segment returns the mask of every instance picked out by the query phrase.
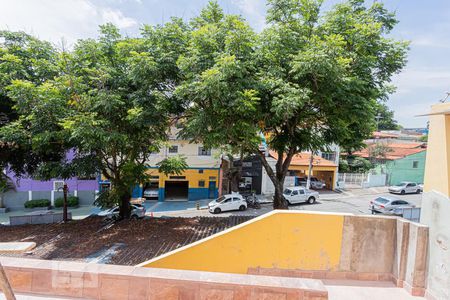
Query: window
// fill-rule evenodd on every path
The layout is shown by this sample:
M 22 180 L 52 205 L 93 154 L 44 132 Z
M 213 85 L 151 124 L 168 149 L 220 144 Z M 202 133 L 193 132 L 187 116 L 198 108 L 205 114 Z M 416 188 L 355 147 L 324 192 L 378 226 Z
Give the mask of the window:
M 173 145 L 169 147 L 169 153 L 178 153 L 178 147 L 177 145 Z
M 305 194 L 305 191 L 303 190 L 299 190 L 300 194 Z
M 104 192 L 105 191 L 110 190 L 111 186 L 111 184 L 109 183 L 101 183 L 100 186 L 100 192 Z
M 234 202 L 240 201 L 240 198 L 238 198 L 234 197 L 233 199 L 233 203 Z
M 205 181 L 204 180 L 200 180 L 198 183 L 198 186 L 201 187 L 205 187 Z
M 336 154 L 333 152 L 325 152 L 321 154 L 322 158 L 327 159 L 325 160 L 335 161 L 336 157 Z
M 211 181 L 215 181 L 216 179 L 216 177 L 214 176 L 210 176 L 209 179 Z
M 292 195 L 298 195 L 298 191 L 296 190 L 295 189 L 292 193 Z
M 419 161 L 413 161 L 413 166 L 411 167 L 415 168 L 418 168 Z
M 150 179 L 159 179 L 159 176 L 150 176 Z
M 170 176 L 170 179 L 186 179 L 186 176 Z
M 210 149 L 206 149 L 203 147 L 198 147 L 198 156 L 211 156 L 211 151 Z
M 204 171 L 205 170 L 201 169 L 198 171 L 200 174 L 204 173 Z
M 64 181 L 53 181 L 53 189 L 54 191 L 58 191 L 58 190 L 62 191 L 64 185 Z

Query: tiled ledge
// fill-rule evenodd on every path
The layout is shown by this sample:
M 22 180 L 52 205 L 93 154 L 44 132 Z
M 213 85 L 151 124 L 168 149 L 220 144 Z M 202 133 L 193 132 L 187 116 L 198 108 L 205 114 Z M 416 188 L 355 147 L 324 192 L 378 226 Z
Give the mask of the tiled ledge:
M 328 294 L 321 280 L 309 279 L 246 275 L 206 272 L 133 267 L 127 266 L 103 265 L 72 262 L 52 261 L 3 257 L 0 260 L 4 267 L 14 291 L 41 295 L 64 296 L 89 299 L 232 299 L 326 299 Z

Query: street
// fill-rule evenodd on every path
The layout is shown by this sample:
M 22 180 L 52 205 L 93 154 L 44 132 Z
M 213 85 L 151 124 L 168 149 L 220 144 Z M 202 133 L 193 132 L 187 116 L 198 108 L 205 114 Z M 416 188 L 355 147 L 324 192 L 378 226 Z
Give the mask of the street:
M 321 194 L 319 200 L 314 204 L 303 203 L 289 206 L 289 210 L 304 210 L 326 212 L 351 213 L 354 214 L 370 214 L 369 205 L 370 201 L 377 197 L 384 196 L 405 200 L 419 207 L 421 206 L 422 194 L 418 194 L 396 195 L 388 193 L 384 190 L 381 192 L 374 191 L 369 189 L 365 190 L 360 189 L 358 195 L 351 195 L 332 193 Z M 205 216 L 215 216 L 206 209 L 197 210 L 195 209 L 188 209 L 183 211 L 161 212 L 154 213 L 154 216 L 180 216 L 184 217 Z M 273 209 L 271 203 L 262 204 L 261 209 L 257 209 L 249 208 L 245 211 L 237 211 L 225 212 L 220 214 L 221 217 L 235 215 L 250 215 L 257 216 L 268 212 Z

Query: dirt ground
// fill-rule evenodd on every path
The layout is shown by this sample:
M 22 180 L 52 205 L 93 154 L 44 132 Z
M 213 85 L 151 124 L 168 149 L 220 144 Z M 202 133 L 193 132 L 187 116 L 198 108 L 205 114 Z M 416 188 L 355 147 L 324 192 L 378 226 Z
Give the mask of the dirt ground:
M 0 242 L 11 242 L 28 241 L 37 243 L 37 247 L 30 252 L 14 256 L 54 260 L 66 260 L 116 264 L 123 265 L 135 265 L 228 228 L 248 220 L 252 217 L 238 216 L 224 218 L 214 217 L 180 218 L 151 218 L 140 220 L 125 220 L 115 223 L 107 222 L 99 217 L 92 217 L 67 223 L 13 226 L 0 226 Z

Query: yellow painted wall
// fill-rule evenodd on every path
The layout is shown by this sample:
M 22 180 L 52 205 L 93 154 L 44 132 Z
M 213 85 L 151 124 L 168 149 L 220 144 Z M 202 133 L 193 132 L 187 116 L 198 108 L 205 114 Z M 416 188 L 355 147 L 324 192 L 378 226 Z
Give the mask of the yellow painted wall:
M 184 176 L 187 178 L 182 180 L 189 180 L 189 188 L 199 188 L 199 181 L 204 179 L 205 183 L 204 188 L 208 188 L 209 182 L 212 181 L 216 182 L 216 186 L 217 188 L 219 177 L 219 169 L 203 169 L 203 173 L 199 173 L 199 169 L 189 169 L 185 170 L 182 174 L 178 175 L 171 175 L 167 176 L 163 174 L 158 172 L 158 169 L 148 169 L 147 173 L 152 176 L 159 176 L 159 187 L 161 188 L 165 187 L 165 180 L 172 180 L 176 181 L 178 179 L 170 179 L 170 176 Z M 211 178 L 214 177 L 214 179 Z
M 341 250 L 344 216 L 332 214 L 310 213 L 287 211 L 275 211 L 203 240 L 181 248 L 142 264 L 139 266 L 162 268 L 234 273 L 246 274 L 249 267 L 254 267 L 314 270 L 334 270 L 338 268 Z
M 450 168 L 450 115 L 443 112 L 450 110 L 450 103 L 444 103 L 432 106 L 432 111 L 430 117 L 428 142 L 428 146 L 427 150 L 424 183 L 424 191 L 436 190 L 450 197 L 450 176 L 449 172 Z

